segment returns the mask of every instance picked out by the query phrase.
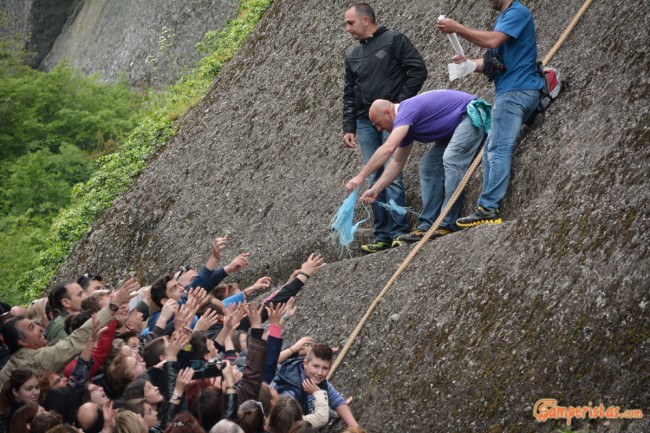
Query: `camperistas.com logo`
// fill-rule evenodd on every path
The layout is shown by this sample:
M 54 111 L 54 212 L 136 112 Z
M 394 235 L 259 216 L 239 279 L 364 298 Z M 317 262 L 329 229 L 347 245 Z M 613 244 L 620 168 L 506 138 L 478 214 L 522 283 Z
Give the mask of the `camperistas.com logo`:
M 559 406 L 556 399 L 540 399 L 535 404 L 533 408 L 533 414 L 537 422 L 546 422 L 550 419 L 556 420 L 561 419 L 566 420 L 566 425 L 570 426 L 573 419 L 643 419 L 643 413 L 641 409 L 621 410 L 620 406 L 606 406 L 601 403 L 595 407 L 591 401 L 587 405 L 579 406 Z

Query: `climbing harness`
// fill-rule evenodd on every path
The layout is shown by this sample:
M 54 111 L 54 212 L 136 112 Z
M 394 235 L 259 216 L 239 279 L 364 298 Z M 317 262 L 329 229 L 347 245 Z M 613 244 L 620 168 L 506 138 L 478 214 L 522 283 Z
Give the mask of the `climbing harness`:
M 327 379 L 330 380 L 345 357 L 347 353 L 365 324 L 398 277 L 407 267 L 413 259 L 431 237 L 438 229 L 441 223 L 464 190 L 475 170 L 481 162 L 483 154 L 483 148 L 481 148 L 456 190 L 432 226 L 405 259 L 375 299 L 353 331 L 331 366 Z M 586 0 L 581 8 L 560 37 L 542 61 L 544 67 L 550 62 L 559 49 L 564 43 L 579 21 L 589 7 L 593 0 Z

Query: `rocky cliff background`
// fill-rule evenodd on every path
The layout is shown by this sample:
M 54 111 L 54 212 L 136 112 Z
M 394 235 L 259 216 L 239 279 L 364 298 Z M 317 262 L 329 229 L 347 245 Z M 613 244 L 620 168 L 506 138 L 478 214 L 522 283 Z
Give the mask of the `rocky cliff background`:
M 201 41 L 206 32 L 222 28 L 227 18 L 236 15 L 238 2 L 234 0 L 189 0 L 185 1 L 153 0 L 144 1 L 132 0 L 8 0 L 0 5 L 0 12 L 6 12 L 11 24 L 1 31 L 10 34 L 18 31 L 29 34 L 25 48 L 33 54 L 31 65 L 47 71 L 62 61 L 66 61 L 73 66 L 87 73 L 99 73 L 104 80 L 115 82 L 123 75 L 134 85 L 161 86 L 171 83 L 181 75 L 182 71 L 194 65 L 202 57 L 195 49 L 196 43 Z
M 572 427 L 599 432 L 649 432 L 650 386 L 650 288 L 648 252 L 650 166 L 648 90 L 649 2 L 595 2 L 551 64 L 571 78 L 571 87 L 549 111 L 545 125 L 524 134 L 516 149 L 510 190 L 502 208 L 505 224 L 479 227 L 429 242 L 381 303 L 332 380 L 342 393 L 356 396 L 352 408 L 359 422 L 372 432 L 435 432 L 440 431 L 553 432 L 566 427 L 562 420 L 538 424 L 531 409 L 540 398 L 555 398 L 563 406 L 603 405 L 645 410 L 645 420 L 573 422 Z M 302 290 L 299 315 L 288 327 L 288 340 L 305 333 L 334 345 L 343 345 L 359 319 L 412 247 L 408 246 L 371 256 L 340 256 L 328 225 L 345 196 L 343 185 L 361 167 L 357 153 L 342 147 L 340 120 L 344 54 L 354 43 L 344 32 L 343 17 L 347 1 L 277 0 L 237 56 L 223 70 L 204 100 L 184 118 L 177 136 L 76 247 L 56 276 L 59 281 L 89 271 L 106 275 L 112 283 L 134 271 L 145 284 L 183 264 L 201 265 L 208 256 L 211 238 L 226 234 L 230 240 L 224 263 L 242 251 L 251 252 L 251 267 L 231 278 L 245 285 L 262 275 L 271 275 L 279 286 L 312 250 L 325 253 L 329 264 Z M 445 36 L 433 30 L 434 19 L 441 13 L 486 30 L 495 16 L 485 2 L 400 2 L 374 1 L 380 23 L 408 34 L 431 69 L 424 90 L 453 87 L 493 100 L 493 88 L 480 75 L 449 84 L 445 66 L 453 51 Z M 564 2 L 526 2 L 536 18 L 540 58 L 551 48 L 583 2 L 572 0 Z M 409 201 L 418 208 L 417 161 L 424 144 L 405 170 Z M 480 189 L 480 172 L 470 186 L 464 205 L 471 210 Z M 370 223 L 358 241 L 368 240 Z M 471 56 L 481 51 L 464 43 Z

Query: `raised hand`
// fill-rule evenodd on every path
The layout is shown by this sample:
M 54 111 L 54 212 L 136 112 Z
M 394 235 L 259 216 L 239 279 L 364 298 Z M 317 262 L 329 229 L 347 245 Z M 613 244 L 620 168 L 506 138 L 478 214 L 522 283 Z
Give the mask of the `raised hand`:
M 130 300 L 132 292 L 136 292 L 140 287 L 140 286 L 137 280 L 133 278 L 130 278 L 116 291 L 111 302 L 119 306 L 120 306 L 126 303 Z
M 325 265 L 323 256 L 321 254 L 313 253 L 309 257 L 306 262 L 301 265 L 300 271 L 305 273 L 310 276 L 311 276 L 319 270 Z
M 246 309 L 247 316 L 248 316 L 251 328 L 262 328 L 262 312 L 264 308 L 264 304 L 254 305 L 256 304 L 244 304 L 244 308 Z
M 199 318 L 194 328 L 194 332 L 207 330 L 219 322 L 220 316 L 219 318 L 219 313 L 217 310 L 209 309 Z
M 225 237 L 218 237 L 213 240 L 212 244 L 211 253 L 213 259 L 217 262 L 220 260 L 221 256 L 221 252 L 225 247 L 227 243 L 227 238 Z
M 224 267 L 224 271 L 229 275 L 242 269 L 246 267 L 250 264 L 248 257 L 249 257 L 250 253 L 242 253 L 234 259 L 229 264 Z
M 208 298 L 208 294 L 204 288 L 200 287 L 193 287 L 188 293 L 188 302 L 190 298 L 191 299 L 195 300 L 197 306 L 198 305 L 199 306 L 203 304 L 206 299 Z
M 286 304 L 279 303 L 274 306 L 273 303 L 265 307 L 268 313 L 268 319 L 270 324 L 279 324 L 282 318 L 286 311 Z
M 271 281 L 271 277 L 266 276 L 257 280 L 255 284 L 243 290 L 243 291 L 247 300 L 250 296 L 254 296 L 261 292 L 266 290 L 270 287 Z

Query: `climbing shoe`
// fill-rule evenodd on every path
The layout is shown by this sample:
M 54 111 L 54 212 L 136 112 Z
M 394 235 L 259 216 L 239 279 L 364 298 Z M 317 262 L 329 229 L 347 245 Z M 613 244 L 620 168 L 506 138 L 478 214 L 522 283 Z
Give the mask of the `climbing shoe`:
M 391 248 L 391 244 L 392 243 L 388 242 L 379 241 L 371 244 L 362 245 L 361 247 L 362 251 L 366 252 L 367 253 L 374 253 L 389 249 Z
M 396 248 L 406 243 L 400 239 L 400 236 L 392 241 L 391 248 Z
M 489 223 L 494 224 L 501 224 L 502 220 L 499 214 L 499 210 L 497 209 L 488 210 L 480 206 L 478 206 L 475 212 L 465 217 L 458 219 L 456 223 L 459 227 L 466 228 L 477 226 L 483 224 Z
M 424 236 L 428 230 L 423 229 L 419 228 L 405 235 L 400 236 L 398 239 L 401 241 L 408 243 L 415 243 L 420 241 Z M 433 239 L 452 233 L 452 231 L 444 227 L 440 227 L 435 231 L 429 239 Z
M 427 230 L 421 229 L 422 228 L 417 228 L 417 229 L 407 234 L 403 235 L 398 238 L 401 241 L 408 243 L 415 243 L 420 241 L 424 236 Z

